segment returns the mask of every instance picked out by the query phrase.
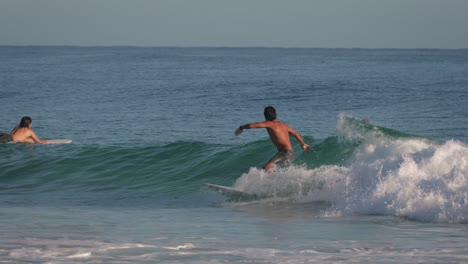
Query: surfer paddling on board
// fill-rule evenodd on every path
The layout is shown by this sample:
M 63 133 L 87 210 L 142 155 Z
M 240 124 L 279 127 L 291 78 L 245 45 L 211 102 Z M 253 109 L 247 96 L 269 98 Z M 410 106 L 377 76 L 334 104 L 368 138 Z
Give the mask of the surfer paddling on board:
M 267 131 L 271 140 L 276 147 L 278 151 L 262 168 L 267 171 L 271 171 L 274 166 L 278 166 L 283 167 L 291 163 L 294 158 L 294 154 L 289 135 L 293 135 L 300 143 L 303 149 L 307 152 L 311 149 L 309 145 L 305 143 L 303 139 L 299 133 L 285 123 L 276 119 L 276 110 L 271 106 L 269 106 L 264 109 L 264 114 L 266 121 L 246 124 L 239 127 L 234 133 L 237 136 L 241 134 L 244 129 L 261 128 L 266 128 Z
M 11 141 L 17 142 L 28 143 L 34 143 L 49 144 L 48 140 L 40 140 L 32 129 L 32 121 L 31 117 L 26 116 L 21 118 L 20 124 L 13 129 L 10 133 L 11 139 Z

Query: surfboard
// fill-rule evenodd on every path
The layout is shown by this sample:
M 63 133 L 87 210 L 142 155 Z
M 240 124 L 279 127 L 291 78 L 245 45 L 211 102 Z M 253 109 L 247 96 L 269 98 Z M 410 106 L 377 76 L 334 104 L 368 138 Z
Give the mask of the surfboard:
M 72 140 L 70 139 L 48 139 L 46 140 L 50 143 L 48 144 L 68 144 L 72 143 Z
M 220 185 L 208 183 L 205 184 L 211 189 L 219 192 L 231 200 L 241 201 L 245 201 L 258 199 L 260 198 L 258 195 L 241 191 L 231 187 Z
M 68 144 L 72 143 L 72 140 L 70 139 L 48 139 L 46 140 L 50 143 L 47 144 Z M 10 141 L 12 142 L 8 142 L 5 144 L 11 144 L 20 143 L 22 142 L 14 141 Z
M 208 183 L 206 183 L 207 186 L 214 190 L 218 191 L 222 193 L 231 194 L 240 194 L 238 195 L 249 194 L 231 187 L 214 184 Z

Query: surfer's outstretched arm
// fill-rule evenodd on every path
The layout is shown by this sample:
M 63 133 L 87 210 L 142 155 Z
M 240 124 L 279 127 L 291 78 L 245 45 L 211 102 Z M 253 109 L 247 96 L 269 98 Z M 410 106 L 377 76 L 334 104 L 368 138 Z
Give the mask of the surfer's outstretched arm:
M 240 126 L 234 133 L 237 136 L 242 133 L 242 132 L 244 129 L 259 128 L 266 128 L 270 127 L 270 123 L 269 121 L 265 121 L 263 122 L 251 123 Z

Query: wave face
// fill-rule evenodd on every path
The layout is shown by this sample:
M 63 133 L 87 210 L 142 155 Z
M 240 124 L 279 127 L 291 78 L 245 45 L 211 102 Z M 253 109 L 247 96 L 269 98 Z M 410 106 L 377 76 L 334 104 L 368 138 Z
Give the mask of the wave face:
M 0 166 L 0 193 L 4 198 L 2 204 L 48 204 L 110 205 L 169 206 L 201 206 L 212 204 L 214 193 L 204 187 L 207 182 L 233 186 L 242 190 L 294 203 L 324 201 L 331 205 L 322 213 L 328 215 L 348 215 L 359 214 L 392 215 L 422 221 L 456 223 L 468 223 L 468 145 L 454 140 L 438 142 L 373 125 L 368 121 L 340 114 L 336 135 L 317 141 L 306 136 L 306 141 L 313 144 L 312 153 L 303 153 L 296 144 L 296 159 L 291 167 L 268 174 L 258 169 L 275 153 L 269 140 L 256 141 L 243 145 L 224 145 L 182 141 L 158 146 L 99 146 L 79 145 L 33 146 L 9 144 L 1 146 L 4 156 Z

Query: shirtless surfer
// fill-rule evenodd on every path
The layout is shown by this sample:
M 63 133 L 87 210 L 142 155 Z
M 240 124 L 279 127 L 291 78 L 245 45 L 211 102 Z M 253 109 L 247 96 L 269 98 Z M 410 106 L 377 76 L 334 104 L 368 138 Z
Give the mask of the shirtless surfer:
M 237 136 L 242 133 L 244 129 L 259 128 L 266 128 L 271 140 L 276 147 L 278 151 L 262 168 L 267 171 L 271 171 L 275 165 L 283 167 L 291 163 L 294 158 L 293 148 L 289 136 L 289 134 L 293 135 L 300 143 L 303 149 L 307 152 L 311 149 L 309 145 L 305 143 L 300 134 L 293 129 L 287 124 L 276 119 L 276 110 L 271 106 L 269 106 L 264 109 L 264 114 L 266 121 L 254 123 L 250 123 L 239 127 L 234 133 Z
M 10 134 L 12 141 L 16 142 L 29 143 L 36 143 L 47 144 L 50 142 L 48 141 L 39 139 L 35 133 L 32 129 L 32 120 L 30 117 L 26 116 L 27 117 L 22 117 L 22 118 L 19 125 L 14 128 L 10 133 Z

